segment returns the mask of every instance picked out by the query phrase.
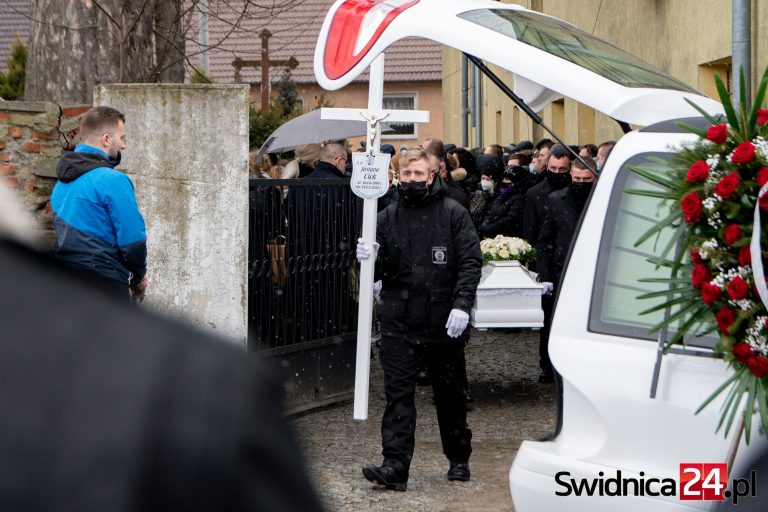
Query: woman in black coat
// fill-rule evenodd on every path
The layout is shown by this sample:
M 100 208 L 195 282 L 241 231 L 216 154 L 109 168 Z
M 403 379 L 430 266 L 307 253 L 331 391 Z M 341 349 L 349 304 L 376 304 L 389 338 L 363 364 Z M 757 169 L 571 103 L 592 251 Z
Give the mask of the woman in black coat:
M 523 219 L 525 203 L 525 184 L 528 177 L 528 172 L 524 167 L 516 166 L 505 169 L 499 188 L 499 192 L 486 206 L 483 218 L 478 229 L 481 238 L 493 238 L 499 235 L 521 237 L 523 232 Z

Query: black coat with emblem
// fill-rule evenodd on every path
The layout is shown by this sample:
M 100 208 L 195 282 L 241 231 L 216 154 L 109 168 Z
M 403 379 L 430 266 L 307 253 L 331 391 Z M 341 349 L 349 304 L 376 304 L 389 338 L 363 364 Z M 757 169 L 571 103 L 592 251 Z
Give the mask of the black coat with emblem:
M 468 328 L 456 339 L 448 337 L 445 326 L 451 309 L 459 309 L 468 313 L 474 301 L 481 274 L 482 260 L 478 237 L 467 210 L 456 201 L 446 196 L 447 185 L 437 175 L 426 199 L 414 205 L 402 199 L 379 212 L 377 223 L 377 241 L 380 245 L 376 265 L 376 276 L 383 281 L 379 313 L 382 335 L 401 338 L 413 343 L 446 342 L 465 341 L 468 336 Z

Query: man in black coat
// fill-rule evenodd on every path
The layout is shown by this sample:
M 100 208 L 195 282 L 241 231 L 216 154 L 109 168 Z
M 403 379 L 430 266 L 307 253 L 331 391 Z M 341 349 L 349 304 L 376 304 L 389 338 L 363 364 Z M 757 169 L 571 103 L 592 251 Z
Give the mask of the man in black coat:
M 379 355 L 383 366 L 387 401 L 382 421 L 383 465 L 368 464 L 362 468 L 365 478 L 389 489 L 406 490 L 415 441 L 415 390 L 419 359 L 425 363 L 431 377 L 443 450 L 450 463 L 447 475 L 449 480 L 467 481 L 470 477 L 468 462 L 471 451 L 471 432 L 467 426 L 464 393 L 466 374 L 463 357 L 464 342 L 469 336 L 468 321 L 480 276 L 482 261 L 478 238 L 466 209 L 445 195 L 446 187 L 440 177 L 431 173 L 428 155 L 422 149 L 411 149 L 401 160 L 399 201 L 378 213 L 376 274 L 383 282 L 379 312 L 382 337 Z M 366 259 L 373 251 L 359 240 L 357 254 L 359 259 Z
M 89 272 L 78 274 L 8 238 L 8 216 L 0 196 L 0 309 L 3 313 L 0 328 L 0 411 L 0 511 L 185 511 L 270 511 L 321 510 L 303 469 L 300 453 L 282 413 L 280 385 L 269 367 L 237 346 L 120 302 L 92 284 Z
M 546 213 L 536 248 L 536 270 L 542 281 L 551 282 L 557 287 L 561 279 L 564 266 L 579 221 L 585 205 L 596 179 L 594 160 L 589 157 L 582 157 L 588 167 L 578 160 L 574 160 L 571 170 L 571 184 L 564 189 L 556 191 L 549 195 L 547 199 L 549 206 Z
M 566 188 L 552 192 L 547 198 L 544 218 L 536 246 L 536 268 L 540 281 L 553 283 L 555 288 L 552 295 L 544 296 L 542 302 L 543 310 L 546 297 L 545 326 L 541 329 L 540 344 L 540 365 L 542 372 L 539 378 L 540 382 L 550 382 L 555 378 L 548 352 L 548 343 L 552 316 L 553 300 L 579 219 L 596 177 L 594 171 L 595 165 L 591 157 L 582 158 L 592 168 L 585 168 L 582 162 L 574 160 L 570 173 L 572 181 Z
M 556 144 L 550 148 L 544 180 L 529 189 L 526 195 L 523 236 L 533 247 L 537 246 L 543 221 L 549 206 L 546 198 L 553 192 L 567 187 L 570 183 L 570 153 L 566 147 L 560 144 Z M 552 311 L 554 304 L 553 295 L 543 295 L 542 300 L 542 308 L 544 315 L 544 325 L 540 331 L 540 344 L 539 348 L 541 372 L 539 376 L 539 382 L 550 383 L 555 379 L 548 353 L 548 342 Z M 540 282 L 547 281 L 540 276 Z
M 287 213 L 289 257 L 297 270 L 288 277 L 287 302 L 300 309 L 301 322 L 294 325 L 296 337 L 305 341 L 329 338 L 352 332 L 356 329 L 355 301 L 350 291 L 350 267 L 354 262 L 355 241 L 362 215 L 362 203 L 352 192 L 344 172 L 348 156 L 346 149 L 338 143 L 328 143 L 321 148 L 319 160 L 313 172 L 291 187 L 289 192 Z

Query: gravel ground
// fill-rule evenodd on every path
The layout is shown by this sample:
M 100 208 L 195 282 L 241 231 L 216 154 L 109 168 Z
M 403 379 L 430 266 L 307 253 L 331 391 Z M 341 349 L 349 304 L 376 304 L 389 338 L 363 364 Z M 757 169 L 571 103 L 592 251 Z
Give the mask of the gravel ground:
M 445 476 L 448 466 L 440 445 L 436 415 L 429 387 L 417 387 L 417 407 L 418 415 L 415 450 L 407 493 L 381 490 L 363 478 L 360 467 L 367 462 L 381 464 L 380 421 L 384 405 L 383 376 L 378 358 L 372 361 L 368 421 L 360 422 L 352 420 L 352 403 L 330 407 L 292 418 L 303 443 L 309 471 L 327 509 L 333 511 L 513 511 L 508 484 L 508 472 L 520 443 L 527 439 L 535 439 L 551 431 L 556 421 L 555 390 L 553 384 L 538 384 L 538 332 L 526 329 L 501 332 L 474 332 L 466 351 L 470 389 L 475 401 L 468 415 L 468 423 L 473 432 L 473 453 L 470 459 L 471 482 L 448 482 Z

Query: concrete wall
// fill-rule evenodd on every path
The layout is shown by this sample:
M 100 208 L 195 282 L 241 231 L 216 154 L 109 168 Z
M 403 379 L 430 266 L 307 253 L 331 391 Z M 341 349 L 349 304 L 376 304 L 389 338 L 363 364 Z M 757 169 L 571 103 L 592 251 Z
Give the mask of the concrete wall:
M 161 311 L 190 319 L 193 324 L 231 336 L 245 345 L 247 334 L 248 138 L 248 85 L 209 85 L 129 84 L 97 86 L 94 92 L 94 105 L 110 105 L 126 114 L 127 145 L 120 167 L 133 179 L 140 208 L 147 224 L 149 285 L 147 301 Z
M 503 3 L 515 3 L 567 21 L 581 29 L 611 43 L 715 98 L 714 72 L 728 72 L 731 53 L 731 2 L 720 0 L 613 0 L 609 2 L 597 0 L 502 0 Z M 483 109 L 484 145 L 496 142 L 505 144 L 524 139 L 538 139 L 546 135 L 531 123 L 495 86 L 483 79 Z M 562 105 L 545 109 L 541 115 L 550 127 L 556 123 L 560 108 L 564 113 L 562 135 L 568 143 L 581 144 L 617 138 L 623 133 L 613 120 L 566 97 Z M 454 50 L 444 50 L 444 76 L 443 91 L 445 102 L 444 140 L 459 143 L 461 135 L 460 56 Z M 752 0 L 752 82 L 754 90 L 768 62 L 768 39 L 759 36 L 768 28 L 768 9 L 763 1 Z M 515 82 L 510 74 L 503 72 L 499 74 L 509 84 Z M 478 145 L 473 129 L 470 134 L 470 145 Z M 501 112 L 501 124 L 497 120 L 497 112 Z

